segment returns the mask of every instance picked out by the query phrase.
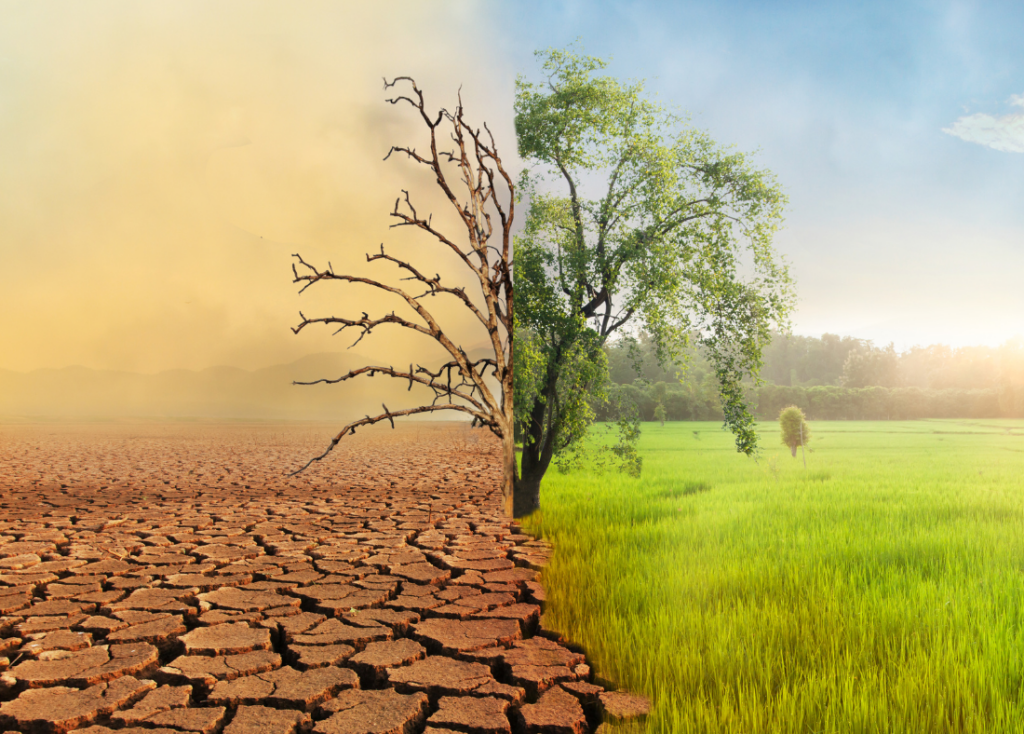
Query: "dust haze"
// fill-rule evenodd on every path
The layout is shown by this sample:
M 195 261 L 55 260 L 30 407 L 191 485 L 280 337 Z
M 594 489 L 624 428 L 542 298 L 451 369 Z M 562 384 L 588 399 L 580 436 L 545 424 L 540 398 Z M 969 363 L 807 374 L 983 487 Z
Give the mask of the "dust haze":
M 154 373 L 174 369 L 200 370 L 219 365 L 256 370 L 346 348 L 357 336 L 309 328 L 293 336 L 299 309 L 312 316 L 401 311 L 400 303 L 355 285 L 321 284 L 300 297 L 291 281 L 291 253 L 344 272 L 397 282 L 393 265 L 365 262 L 364 253 L 385 243 L 389 252 L 455 279 L 458 268 L 431 240 L 403 230 L 389 230 L 391 210 L 401 188 L 409 189 L 420 209 L 454 224 L 431 188 L 432 180 L 405 160 L 381 161 L 392 144 L 426 145 L 425 129 L 411 107 L 387 105 L 382 76 L 414 75 L 432 108 L 455 105 L 459 86 L 470 120 L 490 124 L 506 161 L 516 153 L 511 119 L 512 75 L 494 67 L 480 2 L 373 4 L 341 3 L 264 3 L 248 1 L 215 3 L 29 2 L 4 4 L 0 29 L 0 305 L 0 369 L 20 372 L 77 365 L 96 370 Z M 388 364 L 443 357 L 430 342 L 383 330 L 360 344 L 358 351 Z M 455 318 L 452 335 L 471 349 L 487 337 L 455 308 L 446 312 L 439 300 L 432 308 Z

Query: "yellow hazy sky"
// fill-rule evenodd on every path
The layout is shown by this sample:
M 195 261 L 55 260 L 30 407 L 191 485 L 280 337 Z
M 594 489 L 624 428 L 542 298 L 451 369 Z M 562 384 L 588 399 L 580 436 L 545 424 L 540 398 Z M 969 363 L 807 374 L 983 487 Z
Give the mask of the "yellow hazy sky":
M 291 281 L 291 254 L 350 273 L 393 280 L 393 265 L 365 262 L 364 253 L 385 243 L 392 254 L 409 256 L 426 270 L 456 274 L 455 262 L 427 238 L 404 230 L 388 231 L 390 211 L 401 187 L 420 193 L 419 208 L 445 217 L 444 203 L 430 196 L 432 181 L 405 159 L 382 160 L 392 143 L 426 146 L 425 130 L 409 107 L 387 105 L 381 76 L 413 75 L 433 107 L 454 106 L 460 84 L 469 119 L 491 124 L 504 159 L 515 162 L 511 112 L 513 72 L 491 54 L 480 2 L 137 2 L 32 0 L 0 6 L 0 363 L 0 368 L 20 371 L 72 365 L 146 372 L 227 364 L 252 369 L 346 347 L 356 338 L 311 328 L 293 336 L 300 308 L 309 316 L 388 312 L 401 303 L 355 286 L 322 283 L 300 297 Z M 429 343 L 384 330 L 359 345 L 358 352 L 397 363 L 433 352 Z M 455 310 L 448 313 L 453 334 L 470 346 L 486 338 Z

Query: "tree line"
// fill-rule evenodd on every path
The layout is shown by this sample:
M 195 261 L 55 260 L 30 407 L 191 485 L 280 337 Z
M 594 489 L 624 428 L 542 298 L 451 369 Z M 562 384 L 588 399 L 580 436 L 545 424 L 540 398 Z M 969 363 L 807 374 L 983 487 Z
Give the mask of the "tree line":
M 899 354 L 891 344 L 884 348 L 874 346 L 871 341 L 825 334 L 821 338 L 776 334 L 763 353 L 762 384 L 745 383 L 746 398 L 754 414 L 761 419 L 775 419 L 783 408 L 794 404 L 815 420 L 901 420 L 931 418 L 1024 418 L 1024 339 L 1016 338 L 998 347 L 983 346 L 956 348 L 940 345 L 912 348 Z M 650 339 L 642 334 L 637 340 L 620 340 L 607 348 L 610 375 L 609 400 L 593 404 L 597 420 L 617 420 L 625 406 L 634 406 L 643 421 L 657 420 L 661 404 L 666 420 L 721 420 L 723 415 L 712 368 L 697 348 L 689 351 L 687 363 L 658 365 Z

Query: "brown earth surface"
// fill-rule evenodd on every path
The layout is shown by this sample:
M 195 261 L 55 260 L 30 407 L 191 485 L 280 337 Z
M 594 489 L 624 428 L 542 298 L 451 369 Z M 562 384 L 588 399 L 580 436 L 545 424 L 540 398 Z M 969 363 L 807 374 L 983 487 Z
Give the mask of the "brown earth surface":
M 303 424 L 213 424 L 163 423 L 0 425 L 0 729 L 35 734 L 247 733 L 417 734 L 421 732 L 592 732 L 602 721 L 646 714 L 646 701 L 595 686 L 584 656 L 542 626 L 543 589 L 537 574 L 550 550 L 499 513 L 500 446 L 487 434 L 457 425 L 413 424 L 349 436 L 327 460 L 294 477 L 285 476 L 325 447 L 334 426 Z

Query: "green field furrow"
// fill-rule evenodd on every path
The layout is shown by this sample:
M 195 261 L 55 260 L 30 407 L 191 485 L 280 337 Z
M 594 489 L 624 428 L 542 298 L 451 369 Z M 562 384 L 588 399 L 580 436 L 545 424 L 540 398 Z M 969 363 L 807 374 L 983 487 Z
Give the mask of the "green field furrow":
M 763 450 L 757 462 L 735 453 L 730 435 L 711 423 L 645 424 L 641 444 L 643 474 L 637 479 L 612 471 L 549 472 L 542 489 L 541 508 L 528 525 L 554 542 L 555 554 L 544 574 L 548 597 L 547 617 L 555 628 L 586 647 L 599 676 L 652 697 L 654 707 L 645 732 L 916 734 L 1024 732 L 1024 421 L 816 422 L 806 465 L 779 445 L 776 424 L 761 424 Z

